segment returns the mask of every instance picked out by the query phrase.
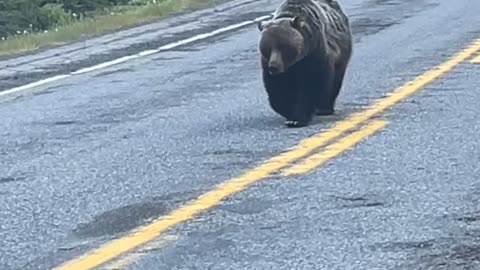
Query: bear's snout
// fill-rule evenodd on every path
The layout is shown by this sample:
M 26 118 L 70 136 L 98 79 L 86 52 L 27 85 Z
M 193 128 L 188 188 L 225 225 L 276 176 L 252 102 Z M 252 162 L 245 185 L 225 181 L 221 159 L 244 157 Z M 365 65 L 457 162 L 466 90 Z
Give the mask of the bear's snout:
M 277 50 L 273 50 L 268 64 L 268 71 L 271 75 L 275 75 L 283 72 L 283 63 L 281 53 Z
M 279 73 L 280 73 L 280 68 L 278 66 L 274 65 L 270 65 L 268 68 L 268 70 L 271 75 L 275 75 Z

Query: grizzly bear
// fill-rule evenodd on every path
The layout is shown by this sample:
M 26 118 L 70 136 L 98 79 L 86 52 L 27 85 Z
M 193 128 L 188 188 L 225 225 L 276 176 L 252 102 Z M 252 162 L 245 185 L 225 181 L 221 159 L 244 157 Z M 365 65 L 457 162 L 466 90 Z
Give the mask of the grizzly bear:
M 352 55 L 352 37 L 348 18 L 336 0 L 284 0 L 276 10 L 272 18 L 268 21 L 261 21 L 257 23 L 260 33 L 259 48 L 261 56 L 261 63 L 263 84 L 267 93 L 270 106 L 277 113 L 285 118 L 287 127 L 300 127 L 307 126 L 314 115 L 329 115 L 334 113 L 335 102 L 342 86 L 346 69 Z

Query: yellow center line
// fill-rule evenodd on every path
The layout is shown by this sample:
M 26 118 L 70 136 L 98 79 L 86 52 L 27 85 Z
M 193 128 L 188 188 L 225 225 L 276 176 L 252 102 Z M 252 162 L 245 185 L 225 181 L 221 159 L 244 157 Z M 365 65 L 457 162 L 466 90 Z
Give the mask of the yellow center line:
M 480 53 L 479 55 L 473 58 L 470 62 L 475 64 L 479 64 L 480 62 Z
M 307 158 L 298 164 L 293 166 L 286 170 L 283 174 L 285 176 L 289 176 L 298 174 L 302 174 L 306 173 L 315 168 L 320 166 L 327 161 L 335 157 L 340 154 L 346 150 L 351 148 L 357 144 L 365 138 L 372 135 L 382 129 L 386 126 L 388 122 L 383 120 L 375 120 L 370 123 L 364 127 L 357 131 L 341 139 L 337 142 L 330 145 L 324 150 Z
M 441 64 L 394 91 L 391 95 L 377 101 L 366 110 L 355 113 L 344 120 L 339 122 L 328 130 L 302 141 L 296 146 L 236 178 L 231 179 L 219 185 L 214 189 L 202 195 L 198 198 L 175 210 L 169 214 L 135 230 L 123 237 L 108 242 L 95 249 L 56 268 L 56 270 L 86 270 L 94 268 L 154 239 L 171 227 L 191 219 L 196 215 L 216 205 L 223 199 L 244 189 L 249 185 L 265 178 L 296 160 L 306 155 L 346 132 L 352 129 L 373 116 L 387 109 L 450 70 L 480 49 L 480 38 L 465 49 L 456 54 L 447 61 Z

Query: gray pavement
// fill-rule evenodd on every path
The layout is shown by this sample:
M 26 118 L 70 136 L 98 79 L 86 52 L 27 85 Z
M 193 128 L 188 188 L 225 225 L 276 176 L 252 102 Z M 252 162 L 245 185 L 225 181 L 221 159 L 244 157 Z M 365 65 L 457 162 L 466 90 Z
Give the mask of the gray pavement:
M 351 18 L 356 39 L 353 58 L 335 116 L 316 119 L 313 126 L 293 130 L 284 128 L 282 120 L 268 107 L 260 78 L 257 46 L 258 32 L 253 26 L 178 49 L 138 59 L 102 70 L 69 78 L 37 89 L 29 95 L 0 104 L 0 112 L 4 120 L 0 122 L 0 240 L 0 269 L 48 269 L 153 218 L 157 217 L 280 152 L 337 121 L 440 62 L 478 37 L 480 2 L 466 0 L 452 1 L 347 1 L 341 1 Z M 477 134 L 479 129 L 477 78 L 480 67 L 465 63 L 384 115 L 391 122 L 386 129 L 311 174 L 289 178 L 272 178 L 234 196 L 196 220 L 176 227 L 169 233 L 180 237 L 160 250 L 152 251 L 125 269 L 473 269 L 480 262 L 478 215 L 479 183 Z M 280 1 L 257 1 L 265 15 L 270 13 Z

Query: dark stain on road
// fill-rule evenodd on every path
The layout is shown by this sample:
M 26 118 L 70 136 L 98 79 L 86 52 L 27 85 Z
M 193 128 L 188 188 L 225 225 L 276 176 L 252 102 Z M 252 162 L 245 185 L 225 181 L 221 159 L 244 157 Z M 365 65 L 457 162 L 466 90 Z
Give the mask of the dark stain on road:
M 480 219 L 480 184 L 474 184 L 468 193 L 460 195 L 463 199 L 463 207 L 455 208 L 450 213 L 438 216 L 432 222 L 438 226 L 441 231 L 438 237 L 422 241 L 376 243 L 369 248 L 378 252 L 392 252 L 405 253 L 401 256 L 407 258 L 403 264 L 395 269 L 416 270 L 469 270 L 480 269 L 480 230 L 478 226 Z M 422 231 L 415 236 L 422 237 Z
M 0 184 L 8 183 L 13 182 L 23 181 L 27 178 L 25 177 L 13 177 L 9 176 L 7 177 L 0 177 Z
M 386 206 L 388 205 L 384 199 L 376 195 L 364 194 L 366 195 L 352 195 L 348 196 L 344 195 L 340 196 L 336 195 L 329 196 L 334 199 L 339 208 L 350 208 L 373 207 L 381 207 Z
M 56 121 L 52 123 L 55 125 L 60 125 L 58 126 L 67 125 L 71 125 L 77 123 L 76 121 L 66 120 L 64 121 Z
M 476 213 L 468 216 L 466 216 L 461 217 L 454 219 L 458 221 L 468 222 L 466 223 L 471 223 L 480 221 L 480 213 Z
M 99 237 L 107 235 L 114 235 L 120 233 L 125 232 L 138 226 L 150 219 L 166 214 L 168 210 L 168 205 L 162 201 L 149 201 L 125 206 L 103 213 L 100 215 L 95 217 L 92 222 L 79 225 L 73 232 L 75 236 L 84 238 L 89 237 Z
M 480 265 L 480 230 L 468 233 L 462 236 L 454 236 L 447 238 L 431 239 L 422 241 L 388 242 L 372 244 L 368 248 L 373 252 L 398 253 L 407 258 L 406 262 L 400 265 L 395 269 L 416 270 L 470 270 L 479 269 Z
M 91 222 L 79 224 L 72 232 L 75 237 L 80 238 L 102 237 L 105 236 L 121 234 L 151 221 L 169 213 L 173 209 L 183 202 L 188 201 L 193 198 L 196 193 L 190 191 L 188 192 L 174 193 L 159 197 L 155 197 L 147 201 L 144 201 L 120 207 L 103 213 L 93 218 Z
M 450 249 L 439 253 L 428 255 L 423 256 L 418 263 L 418 270 L 428 270 L 432 269 L 439 270 L 470 270 L 479 269 L 480 265 L 480 246 L 479 242 L 474 244 L 462 244 L 456 245 Z M 478 234 L 477 239 L 478 241 Z

